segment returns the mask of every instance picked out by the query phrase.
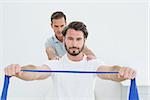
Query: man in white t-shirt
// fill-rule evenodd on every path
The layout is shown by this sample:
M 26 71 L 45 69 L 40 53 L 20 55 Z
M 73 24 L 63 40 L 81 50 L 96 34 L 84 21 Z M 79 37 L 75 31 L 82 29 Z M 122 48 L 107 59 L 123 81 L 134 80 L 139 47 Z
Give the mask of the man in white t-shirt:
M 106 79 L 120 82 L 127 79 L 131 79 L 135 78 L 136 72 L 132 69 L 128 67 L 112 66 L 106 66 L 102 64 L 100 60 L 95 59 L 88 61 L 82 51 L 86 40 L 88 35 L 88 32 L 84 23 L 78 21 L 74 21 L 64 28 L 63 32 L 62 32 L 64 36 L 64 43 L 67 53 L 61 59 L 57 60 L 52 60 L 47 62 L 42 66 L 26 65 L 28 66 L 21 66 L 17 64 L 12 64 L 6 67 L 5 70 L 5 74 L 10 76 L 14 76 L 24 80 L 39 80 L 44 79 L 50 76 L 51 76 L 54 84 L 54 87 L 56 94 L 55 100 L 95 100 L 94 95 L 95 78 L 97 76 L 103 79 Z M 76 71 L 104 71 L 119 72 L 119 74 L 98 74 L 100 75 L 92 74 L 72 73 L 38 73 L 26 72 L 22 72 L 20 71 L 25 69 L 40 70 L 47 70 Z

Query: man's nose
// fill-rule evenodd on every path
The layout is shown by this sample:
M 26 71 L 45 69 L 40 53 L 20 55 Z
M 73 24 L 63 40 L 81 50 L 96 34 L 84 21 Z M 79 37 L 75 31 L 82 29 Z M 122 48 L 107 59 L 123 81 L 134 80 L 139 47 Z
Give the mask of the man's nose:
M 62 28 L 60 26 L 58 29 L 59 32 L 62 32 Z
M 74 38 L 73 42 L 73 46 L 76 47 L 77 43 L 77 42 Z

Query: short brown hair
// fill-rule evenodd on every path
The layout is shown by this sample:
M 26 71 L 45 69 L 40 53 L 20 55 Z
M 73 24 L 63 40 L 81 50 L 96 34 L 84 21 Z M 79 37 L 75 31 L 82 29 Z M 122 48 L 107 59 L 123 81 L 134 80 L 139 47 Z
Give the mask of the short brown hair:
M 59 11 L 54 12 L 51 16 L 51 23 L 53 19 L 57 19 L 64 18 L 66 22 L 66 16 L 63 12 Z
M 73 29 L 77 31 L 82 31 L 84 34 L 84 38 L 87 38 L 88 36 L 88 32 L 86 26 L 83 22 L 78 21 L 74 21 L 72 22 L 63 29 L 62 33 L 65 38 L 66 34 L 66 33 L 68 29 Z

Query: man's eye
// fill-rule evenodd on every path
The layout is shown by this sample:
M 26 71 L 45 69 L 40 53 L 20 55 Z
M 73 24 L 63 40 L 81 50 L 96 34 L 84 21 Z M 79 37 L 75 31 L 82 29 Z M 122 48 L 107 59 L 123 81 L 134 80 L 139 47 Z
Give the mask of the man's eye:
M 68 40 L 73 40 L 73 38 L 68 38 Z
M 83 38 L 78 38 L 77 41 L 79 41 Z
M 57 27 L 59 26 L 54 26 Z

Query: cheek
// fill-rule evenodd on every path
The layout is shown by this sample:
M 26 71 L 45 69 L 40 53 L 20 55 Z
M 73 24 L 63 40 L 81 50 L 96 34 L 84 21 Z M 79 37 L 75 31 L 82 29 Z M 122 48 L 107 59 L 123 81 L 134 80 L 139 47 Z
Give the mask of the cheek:
M 72 46 L 71 45 L 71 42 L 69 41 L 64 41 L 64 44 L 68 47 Z
M 58 30 L 58 27 L 53 27 L 53 30 L 56 31 Z
M 81 49 L 82 45 L 83 47 L 84 41 L 80 41 L 79 43 L 78 41 L 78 45 Z
M 66 39 L 65 42 L 68 46 L 69 43 L 70 46 L 73 42 L 74 41 L 67 39 Z
M 56 33 L 58 29 L 56 28 L 54 28 L 54 30 Z
M 57 29 L 53 28 L 53 31 L 56 32 L 56 30 Z
M 62 30 L 66 27 L 64 26 L 60 28 L 62 29 Z

